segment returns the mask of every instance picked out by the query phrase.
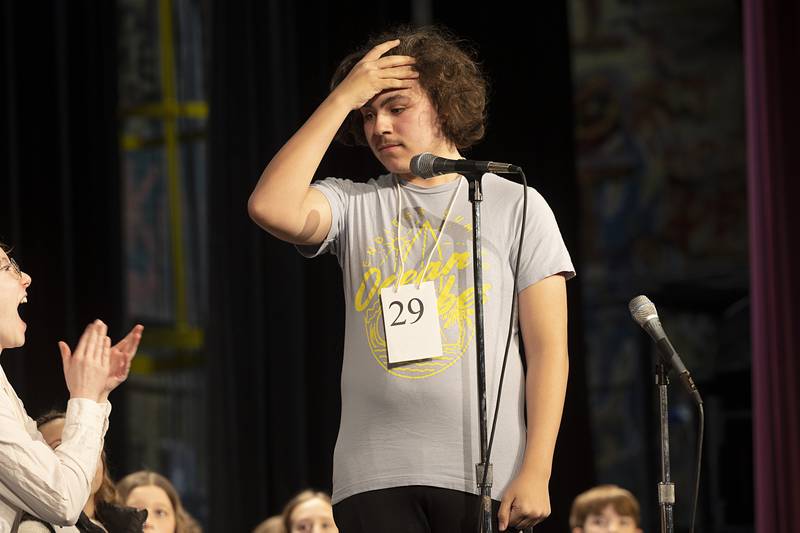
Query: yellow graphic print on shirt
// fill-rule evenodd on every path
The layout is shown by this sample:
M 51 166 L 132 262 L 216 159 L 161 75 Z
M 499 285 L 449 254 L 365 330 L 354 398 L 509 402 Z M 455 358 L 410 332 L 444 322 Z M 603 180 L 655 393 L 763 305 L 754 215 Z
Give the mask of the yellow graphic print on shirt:
M 443 356 L 410 363 L 389 366 L 380 299 L 380 289 L 396 284 L 401 269 L 397 262 L 398 250 L 406 266 L 400 281 L 401 285 L 420 282 L 426 260 L 436 242 L 440 221 L 434 228 L 422 208 L 403 209 L 403 222 L 397 238 L 397 220 L 380 236 L 373 238 L 373 244 L 367 250 L 361 265 L 363 274 L 355 294 L 354 303 L 356 310 L 361 313 L 368 345 L 375 360 L 389 373 L 399 378 L 418 379 L 430 377 L 442 372 L 460 360 L 473 341 L 475 328 L 474 319 L 471 224 L 465 224 L 462 215 L 449 220 L 443 236 L 433 255 L 422 282 L 433 281 L 436 292 L 443 346 Z M 491 285 L 485 282 L 482 290 L 484 305 Z M 483 262 L 484 273 L 490 268 L 484 255 Z M 416 259 L 409 260 L 409 255 Z

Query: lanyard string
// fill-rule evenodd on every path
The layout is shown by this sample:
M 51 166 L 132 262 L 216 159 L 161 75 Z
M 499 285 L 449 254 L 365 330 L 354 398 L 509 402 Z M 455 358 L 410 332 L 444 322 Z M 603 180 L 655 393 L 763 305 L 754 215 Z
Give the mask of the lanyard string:
M 426 260 L 424 268 L 415 285 L 418 289 L 424 278 L 431 261 L 433 254 L 437 249 L 445 227 L 455 201 L 459 193 L 464 180 L 459 176 L 459 183 L 454 193 L 444 214 L 444 218 L 440 227 L 437 238 Z M 397 230 L 396 237 L 397 261 L 400 265 L 400 273 L 396 275 L 395 293 L 398 289 L 403 275 L 405 271 L 402 251 L 400 241 L 400 232 L 402 208 L 402 193 L 399 181 L 395 176 L 395 183 L 397 194 Z

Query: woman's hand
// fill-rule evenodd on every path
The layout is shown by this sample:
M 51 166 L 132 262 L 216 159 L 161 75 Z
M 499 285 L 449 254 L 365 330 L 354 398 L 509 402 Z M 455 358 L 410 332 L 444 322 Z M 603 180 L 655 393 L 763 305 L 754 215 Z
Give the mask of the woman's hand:
M 110 373 L 105 385 L 105 397 L 118 386 L 127 379 L 129 372 L 132 360 L 135 356 L 142 337 L 143 325 L 137 324 L 122 340 L 110 348 Z
M 351 70 L 348 74 L 334 90 L 331 95 L 341 97 L 352 110 L 357 110 L 363 106 L 376 95 L 385 90 L 411 88 L 413 80 L 419 77 L 418 73 L 413 67 L 415 61 L 414 57 L 396 55 L 392 56 L 380 57 L 385 53 L 399 45 L 399 39 L 379 44 L 369 51 Z
M 66 384 L 72 398 L 86 398 L 98 402 L 104 401 L 107 394 L 105 390 L 111 371 L 110 355 L 111 349 L 110 340 L 107 336 L 107 326 L 98 319 L 87 326 L 73 353 L 65 342 L 61 341 L 58 344 L 61 354 Z

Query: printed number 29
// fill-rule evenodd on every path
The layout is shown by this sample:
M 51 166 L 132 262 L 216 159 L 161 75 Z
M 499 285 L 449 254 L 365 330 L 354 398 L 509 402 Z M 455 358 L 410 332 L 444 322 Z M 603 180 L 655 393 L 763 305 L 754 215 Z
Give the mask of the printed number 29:
M 424 306 L 421 300 L 417 298 L 412 298 L 408 303 L 408 310 L 411 314 L 416 316 L 416 319 L 409 324 L 413 324 L 420 320 L 424 312 Z M 390 309 L 396 306 L 399 308 L 397 316 L 390 325 L 395 326 L 406 324 L 406 319 L 400 320 L 401 316 L 403 316 L 404 308 L 403 303 L 399 301 L 392 301 L 389 306 Z M 417 305 L 414 305 L 415 301 Z

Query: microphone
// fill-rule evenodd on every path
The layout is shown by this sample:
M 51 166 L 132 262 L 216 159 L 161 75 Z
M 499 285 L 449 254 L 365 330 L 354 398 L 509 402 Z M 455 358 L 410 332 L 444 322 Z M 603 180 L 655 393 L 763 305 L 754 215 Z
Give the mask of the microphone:
M 669 365 L 677 371 L 681 380 L 698 405 L 703 403 L 693 379 L 663 329 L 654 304 L 644 294 L 631 299 L 628 307 L 633 318 L 649 335 L 655 341 L 662 364 Z
M 451 173 L 518 173 L 522 170 L 517 166 L 505 163 L 500 163 L 488 161 L 477 161 L 462 159 L 454 160 L 436 156 L 427 152 L 413 156 L 410 163 L 410 169 L 413 174 L 422 178 L 428 179 L 439 175 Z

